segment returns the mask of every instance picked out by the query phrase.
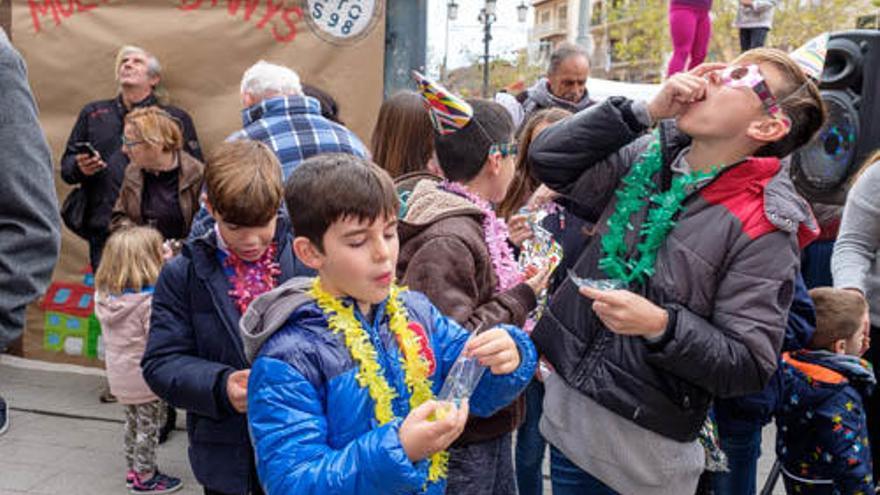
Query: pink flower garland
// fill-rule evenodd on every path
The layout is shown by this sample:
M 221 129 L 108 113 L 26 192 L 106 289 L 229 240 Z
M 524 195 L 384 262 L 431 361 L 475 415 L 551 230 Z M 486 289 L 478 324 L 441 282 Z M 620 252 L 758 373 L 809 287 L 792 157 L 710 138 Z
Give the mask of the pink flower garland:
M 461 183 L 445 181 L 440 184 L 441 188 L 449 192 L 463 197 L 469 200 L 484 213 L 483 224 L 484 238 L 489 251 L 493 266 L 497 279 L 496 293 L 503 292 L 521 283 L 523 279 L 513 255 L 512 249 L 508 243 L 509 231 L 507 226 L 503 219 L 498 218 L 489 202 L 470 192 Z
M 240 312 L 244 314 L 251 302 L 258 296 L 274 288 L 277 284 L 277 278 L 281 273 L 280 265 L 274 260 L 277 249 L 276 243 L 272 243 L 257 261 L 250 263 L 243 260 L 234 253 L 230 251 L 224 262 L 225 266 L 232 268 L 235 274 L 229 276 L 229 280 L 233 287 L 229 292 Z

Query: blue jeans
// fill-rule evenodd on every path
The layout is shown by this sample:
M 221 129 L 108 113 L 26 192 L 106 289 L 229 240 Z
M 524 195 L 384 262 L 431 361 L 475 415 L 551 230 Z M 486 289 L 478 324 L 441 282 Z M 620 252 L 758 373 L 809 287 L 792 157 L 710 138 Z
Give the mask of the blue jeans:
M 570 462 L 563 453 L 551 445 L 550 452 L 550 464 L 553 495 L 620 495 L 591 475 Z
M 525 389 L 525 400 L 526 406 L 525 421 L 516 432 L 515 461 L 515 471 L 519 495 L 543 495 L 543 484 L 542 465 L 546 448 L 546 443 L 539 431 L 539 423 L 543 408 L 544 384 L 534 378 Z
M 756 491 L 756 482 L 758 459 L 761 453 L 761 428 L 747 432 L 736 432 L 724 431 L 723 426 L 719 423 L 719 436 L 721 447 L 727 456 L 729 472 L 723 473 L 713 473 L 712 479 L 715 495 L 754 495 Z

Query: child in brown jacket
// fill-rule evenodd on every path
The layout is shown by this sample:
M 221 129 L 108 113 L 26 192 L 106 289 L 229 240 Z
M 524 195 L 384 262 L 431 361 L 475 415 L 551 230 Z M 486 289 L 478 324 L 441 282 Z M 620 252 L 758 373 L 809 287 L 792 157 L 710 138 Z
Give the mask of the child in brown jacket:
M 522 326 L 528 314 L 536 306 L 536 296 L 546 284 L 548 275 L 546 270 L 527 280 L 519 271 L 508 242 L 508 231 L 504 221 L 496 216 L 492 205 L 504 199 L 514 175 L 516 150 L 513 122 L 500 104 L 484 100 L 461 100 L 420 76 L 419 83 L 434 123 L 436 153 L 446 180 L 425 179 L 415 184 L 407 199 L 399 229 L 401 246 L 397 269 L 399 279 L 411 289 L 423 292 L 445 314 L 453 318 L 471 332 L 505 323 Z M 470 417 L 464 433 L 450 450 L 448 493 L 489 495 L 516 493 L 511 453 L 511 433 L 523 422 L 524 404 L 520 399 L 489 418 Z

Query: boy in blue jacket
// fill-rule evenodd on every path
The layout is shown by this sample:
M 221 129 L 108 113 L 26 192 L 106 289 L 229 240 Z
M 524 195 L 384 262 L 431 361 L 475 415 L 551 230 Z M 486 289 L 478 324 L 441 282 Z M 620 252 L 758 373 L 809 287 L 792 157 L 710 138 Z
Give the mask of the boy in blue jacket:
M 202 235 L 187 242 L 180 255 L 169 261 L 162 271 L 155 289 L 147 348 L 142 363 L 144 378 L 157 395 L 174 406 L 186 409 L 190 462 L 196 478 L 205 488 L 205 495 L 262 494 L 256 476 L 246 422 L 248 365 L 238 330 L 238 321 L 253 298 L 295 276 L 313 273 L 294 257 L 291 247 L 292 238 L 286 217 L 277 213 L 283 197 L 281 168 L 272 150 L 259 142 L 243 140 L 219 145 L 208 162 L 205 175 L 209 210 L 217 222 Z
M 783 395 L 777 415 L 777 453 L 781 460 L 787 493 L 865 495 L 874 493 L 871 456 L 863 402 L 876 382 L 871 365 L 860 357 L 868 347 L 868 306 L 863 296 L 857 292 L 830 288 L 818 288 L 810 291 L 816 310 L 816 328 L 809 349 L 783 354 Z
M 485 329 L 470 340 L 466 330 L 442 314 L 422 295 L 394 285 L 394 275 L 398 254 L 397 219 L 399 204 L 391 178 L 376 165 L 348 155 L 324 155 L 304 161 L 289 177 L 285 194 L 295 233 L 294 249 L 299 259 L 319 273 L 318 279 L 295 279 L 256 300 L 241 322 L 247 357 L 254 359 L 248 390 L 249 423 L 260 480 L 267 494 L 442 494 L 445 488 L 446 448 L 462 433 L 469 411 L 485 417 L 513 401 L 533 376 L 537 361 L 536 352 L 527 335 L 511 325 Z M 488 368 L 470 398 L 458 406 L 434 400 L 454 362 L 463 352 Z

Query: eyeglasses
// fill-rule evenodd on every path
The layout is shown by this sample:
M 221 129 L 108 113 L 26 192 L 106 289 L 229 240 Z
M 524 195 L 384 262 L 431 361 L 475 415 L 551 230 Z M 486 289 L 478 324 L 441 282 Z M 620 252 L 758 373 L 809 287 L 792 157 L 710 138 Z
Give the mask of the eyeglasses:
M 721 72 L 721 81 L 726 87 L 737 88 L 744 87 L 749 88 L 756 93 L 761 101 L 763 106 L 770 116 L 781 119 L 786 125 L 790 125 L 790 120 L 783 115 L 776 98 L 772 93 L 762 74 L 761 73 L 757 64 L 750 64 L 743 66 L 732 66 L 728 67 Z
M 502 143 L 500 144 L 494 144 L 490 147 L 489 152 L 490 156 L 491 154 L 500 153 L 504 157 L 516 155 L 518 152 L 518 143 Z
M 121 142 L 122 146 L 129 149 L 139 144 L 142 144 L 146 142 L 145 140 L 129 140 L 123 135 L 121 138 Z

